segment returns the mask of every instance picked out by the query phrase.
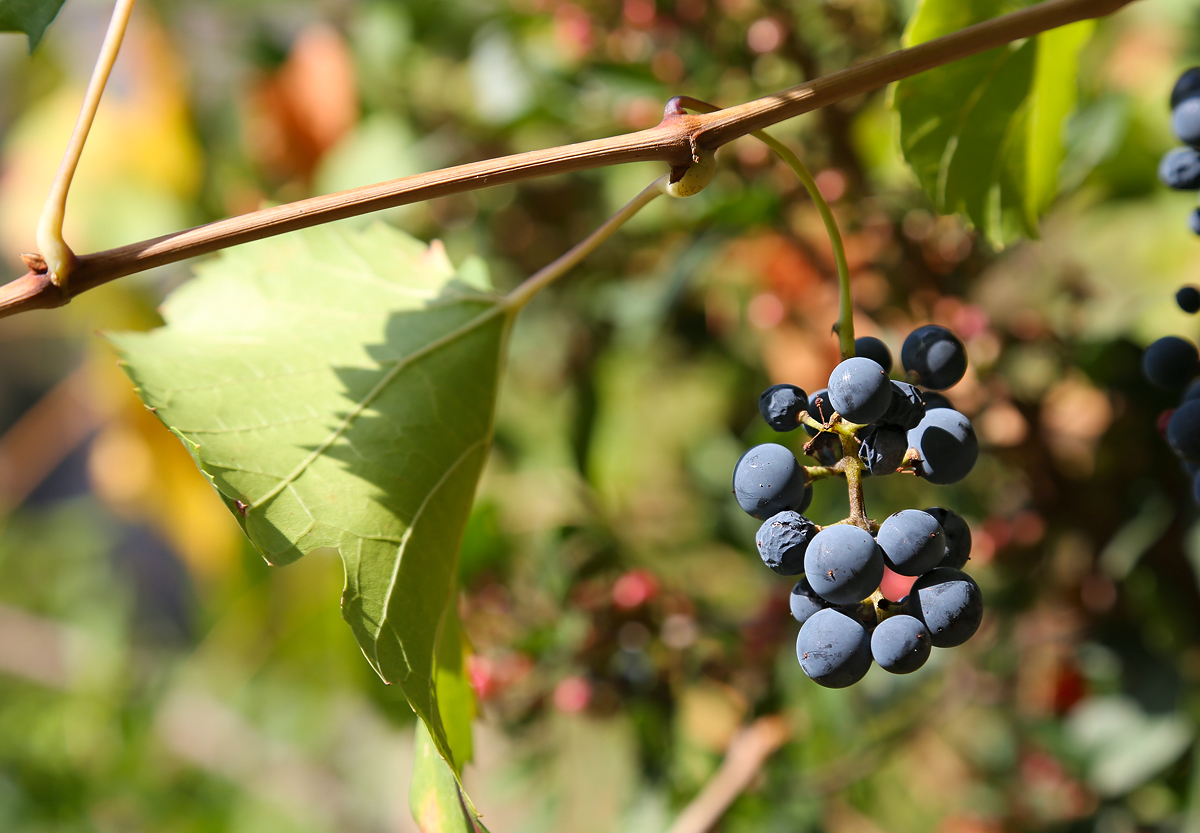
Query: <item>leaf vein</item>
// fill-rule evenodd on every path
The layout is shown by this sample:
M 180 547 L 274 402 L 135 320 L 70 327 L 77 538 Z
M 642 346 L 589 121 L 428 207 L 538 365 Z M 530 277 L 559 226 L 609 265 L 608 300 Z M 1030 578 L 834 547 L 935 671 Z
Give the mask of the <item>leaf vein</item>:
M 497 304 L 451 331 L 432 341 L 400 360 L 347 414 L 329 436 L 308 455 L 276 486 L 252 503 L 251 508 L 257 508 L 277 495 L 289 484 L 303 474 L 311 464 L 323 454 L 341 437 L 351 424 L 395 379 L 403 370 L 422 358 L 451 343 L 481 326 L 499 314 L 507 312 L 507 307 Z

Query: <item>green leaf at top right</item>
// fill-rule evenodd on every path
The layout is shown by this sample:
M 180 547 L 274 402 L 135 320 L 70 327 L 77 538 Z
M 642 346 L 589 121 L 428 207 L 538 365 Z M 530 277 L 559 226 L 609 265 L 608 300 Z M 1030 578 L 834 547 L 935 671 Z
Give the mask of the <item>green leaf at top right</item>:
M 0 32 L 24 32 L 27 36 L 31 53 L 39 43 L 46 29 L 59 12 L 64 0 L 0 0 Z
M 1058 191 L 1058 169 L 1064 155 L 1063 124 L 1076 106 L 1078 55 L 1094 29 L 1093 21 L 1083 21 L 918 74 L 894 85 L 890 102 L 897 115 L 901 152 L 940 213 L 960 213 L 995 246 L 1001 247 L 1023 236 L 1038 236 L 1038 221 Z M 906 46 L 923 42 L 1031 4 L 988 0 L 922 0 L 905 32 Z

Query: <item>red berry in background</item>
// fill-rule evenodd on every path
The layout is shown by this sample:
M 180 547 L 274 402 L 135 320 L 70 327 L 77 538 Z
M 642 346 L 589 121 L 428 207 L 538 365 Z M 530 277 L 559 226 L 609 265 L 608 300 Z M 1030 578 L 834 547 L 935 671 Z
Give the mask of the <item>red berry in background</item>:
M 621 576 L 613 585 L 612 594 L 613 604 L 620 609 L 629 610 L 635 609 L 655 597 L 659 589 L 656 577 L 647 570 L 639 568 L 630 571 Z

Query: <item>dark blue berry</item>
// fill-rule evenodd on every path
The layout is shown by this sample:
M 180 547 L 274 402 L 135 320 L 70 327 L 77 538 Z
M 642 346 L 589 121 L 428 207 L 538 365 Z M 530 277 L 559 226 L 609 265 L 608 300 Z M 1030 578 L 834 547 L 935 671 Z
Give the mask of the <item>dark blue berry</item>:
M 759 410 L 765 421 L 777 432 L 785 432 L 793 430 L 799 425 L 799 414 L 807 408 L 807 394 L 801 389 L 791 384 L 777 384 L 766 389 L 759 397 Z

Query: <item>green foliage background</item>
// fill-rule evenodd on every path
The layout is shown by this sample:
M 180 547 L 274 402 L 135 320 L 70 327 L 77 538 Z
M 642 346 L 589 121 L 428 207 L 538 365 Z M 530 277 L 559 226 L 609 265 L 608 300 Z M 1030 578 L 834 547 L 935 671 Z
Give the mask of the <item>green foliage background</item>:
M 988 448 L 973 476 L 950 490 L 892 477 L 867 484 L 871 514 L 941 503 L 964 513 L 976 531 L 973 565 L 990 605 L 981 634 L 910 679 L 873 673 L 851 692 L 826 692 L 804 680 L 795 663 L 786 581 L 763 569 L 752 548 L 755 526 L 728 497 L 729 470 L 747 445 L 776 438 L 756 418 L 756 394 L 772 380 L 817 388 L 836 359 L 833 270 L 818 217 L 790 175 L 747 139 L 725 150 L 715 183 L 697 199 L 652 204 L 614 241 L 516 319 L 501 386 L 494 440 L 461 548 L 458 608 L 480 711 L 465 784 L 491 830 L 661 830 L 716 770 L 732 731 L 758 714 L 785 713 L 795 736 L 723 821 L 723 830 L 937 831 L 1178 829 L 1196 823 L 1197 621 L 1200 548 L 1188 486 L 1153 427 L 1171 398 L 1144 386 L 1137 368 L 1139 348 L 1163 333 L 1198 334 L 1170 297 L 1200 266 L 1185 220 L 1194 197 L 1167 193 L 1153 181 L 1156 158 L 1171 145 L 1164 100 L 1174 77 L 1200 47 L 1188 3 L 1148 0 L 1101 24 L 1082 54 L 1078 102 L 1057 176 L 1067 191 L 1044 221 L 1041 240 L 997 253 L 961 220 L 932 212 L 967 205 L 922 189 L 897 154 L 902 137 L 883 91 L 780 126 L 831 195 L 851 253 L 860 329 L 897 347 L 910 327 L 933 319 L 964 334 L 974 369 L 950 397 L 973 418 Z M 158 302 L 190 272 L 185 265 L 118 282 L 57 311 L 0 321 L 0 830 L 413 830 L 406 789 L 418 740 L 402 693 L 379 682 L 338 613 L 343 568 L 326 550 L 277 570 L 263 564 L 175 438 L 141 408 L 96 330 L 152 329 Z M 70 202 L 68 237 L 81 251 L 124 243 L 258 206 L 491 155 L 601 136 L 654 123 L 672 93 L 736 103 L 897 47 L 913 8 L 877 0 L 821 5 L 758 2 L 491 3 L 226 4 L 161 0 L 140 7 Z M 440 239 L 454 265 L 480 257 L 502 291 L 554 258 L 662 171 L 635 165 L 475 193 L 386 212 L 383 219 L 422 240 Z M 1 101 L 0 252 L 30 251 L 34 219 L 100 37 L 108 6 L 73 0 L 30 59 L 24 35 L 0 38 Z M 297 351 L 334 337 L 315 307 L 354 303 L 311 274 Z M 1045 199 L 1048 161 L 1040 154 L 1035 187 L 1013 204 L 1018 228 Z M 824 523 L 846 514 L 839 488 L 823 483 L 811 514 Z M 235 291 L 227 321 L 213 308 L 210 334 L 251 310 Z

